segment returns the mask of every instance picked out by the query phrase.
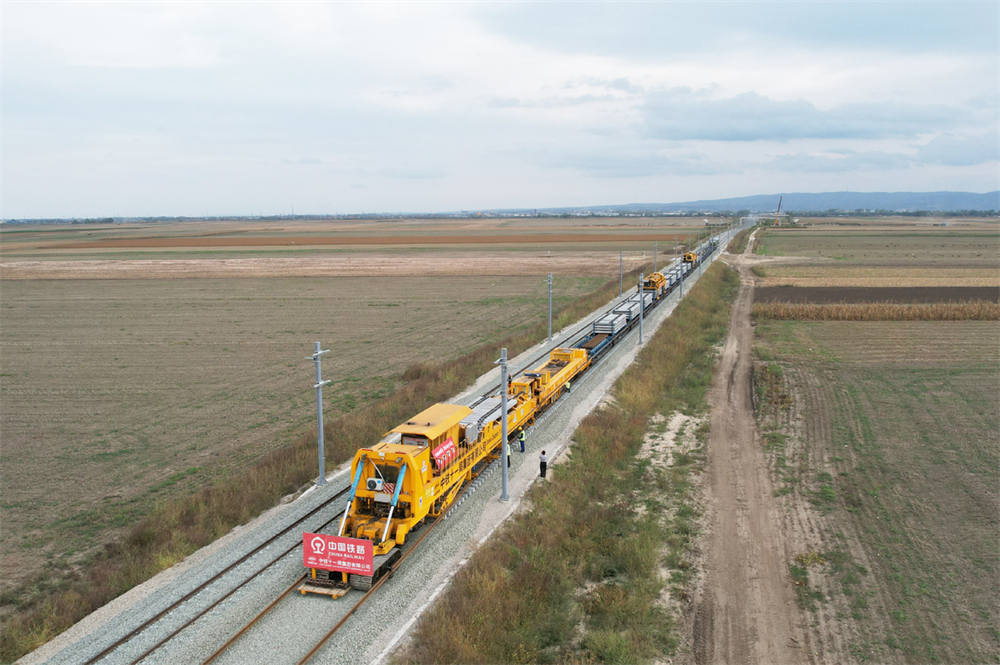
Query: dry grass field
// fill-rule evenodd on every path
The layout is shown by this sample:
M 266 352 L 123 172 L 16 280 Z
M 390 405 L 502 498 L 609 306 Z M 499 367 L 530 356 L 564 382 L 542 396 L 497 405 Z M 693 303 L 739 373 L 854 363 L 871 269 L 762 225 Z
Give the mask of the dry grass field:
M 1000 330 L 995 322 L 821 322 L 767 321 L 757 325 L 758 355 L 770 361 L 766 370 L 772 381 L 759 383 L 764 442 L 783 497 L 786 526 L 799 553 L 790 571 L 802 602 L 812 613 L 813 648 L 829 653 L 841 652 L 857 663 L 994 663 L 1000 661 L 1000 613 L 995 599 L 1000 595 L 1000 552 L 996 547 L 1000 510 L 997 489 L 1000 464 Z
M 1000 248 L 1000 234 L 996 231 L 895 231 L 869 230 L 853 232 L 828 232 L 812 229 L 772 229 L 762 236 L 757 252 L 763 255 L 820 257 L 854 265 L 902 266 L 918 265 L 926 267 L 991 267 L 995 265 Z

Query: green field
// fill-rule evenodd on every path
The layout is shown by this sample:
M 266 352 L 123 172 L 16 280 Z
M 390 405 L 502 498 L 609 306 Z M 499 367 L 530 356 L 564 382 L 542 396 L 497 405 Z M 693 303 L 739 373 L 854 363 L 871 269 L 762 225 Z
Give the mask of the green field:
M 959 663 L 994 663 L 1000 661 L 1000 614 L 996 600 L 1000 595 L 1000 504 L 997 493 L 1000 463 L 1000 332 L 995 322 L 768 322 L 758 324 L 756 353 L 766 364 L 757 367 L 763 440 L 783 499 L 792 515 L 795 505 L 809 505 L 813 517 L 799 521 L 816 525 L 819 541 L 804 546 L 790 572 L 804 605 L 812 609 L 816 630 L 835 625 L 845 638 L 856 662 Z

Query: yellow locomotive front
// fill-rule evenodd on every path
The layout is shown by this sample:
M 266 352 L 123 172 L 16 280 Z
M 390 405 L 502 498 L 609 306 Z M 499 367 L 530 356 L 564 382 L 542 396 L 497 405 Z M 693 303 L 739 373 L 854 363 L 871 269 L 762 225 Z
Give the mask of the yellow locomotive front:
M 374 446 L 357 451 L 352 467 L 352 476 L 358 481 L 355 494 L 345 513 L 340 534 L 374 542 L 376 556 L 386 554 L 396 544 L 403 545 L 407 533 L 429 515 L 435 518 L 445 503 L 448 487 L 442 487 L 442 479 L 446 477 L 445 471 L 458 459 L 461 443 L 461 420 L 472 412 L 468 407 L 450 404 L 436 404 L 394 429 L 380 442 Z
M 338 597 L 349 587 L 366 590 L 400 558 L 407 536 L 428 519 L 435 519 L 452 505 L 462 488 L 500 454 L 504 418 L 509 434 L 534 420 L 540 409 L 558 398 L 590 363 L 585 349 L 554 348 L 546 362 L 509 384 L 506 415 L 501 395 L 495 394 L 481 398 L 472 407 L 443 403 L 433 405 L 387 433 L 379 443 L 357 451 L 352 463 L 350 496 L 334 535 L 305 533 L 303 539 L 304 565 L 310 570 L 309 581 L 300 587 L 301 593 L 314 592 Z

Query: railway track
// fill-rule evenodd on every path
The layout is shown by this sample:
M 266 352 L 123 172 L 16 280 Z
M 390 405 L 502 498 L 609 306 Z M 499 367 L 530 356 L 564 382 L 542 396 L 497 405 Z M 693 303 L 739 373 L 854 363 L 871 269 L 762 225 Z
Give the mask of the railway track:
M 347 620 L 370 596 L 372 592 L 388 579 L 398 567 L 427 535 L 449 512 L 445 512 L 435 520 L 403 554 L 386 575 L 382 576 L 357 602 L 307 655 L 301 662 L 306 662 Z M 233 645 L 237 640 L 262 619 L 303 582 L 306 576 L 302 575 L 284 590 L 258 614 L 248 622 L 204 661 L 204 665 L 213 662 Z M 264 570 L 301 545 L 300 543 L 288 549 L 221 597 L 211 605 L 183 624 L 133 661 L 130 665 L 136 665 L 150 654 L 196 621 Z M 570 345 L 582 338 L 590 329 L 590 322 L 563 336 L 553 346 Z M 524 363 L 522 368 L 510 374 L 516 377 L 548 356 L 550 346 L 546 345 L 545 349 Z M 473 407 L 500 389 L 499 382 L 481 391 L 480 395 L 472 402 Z M 309 513 L 311 515 L 330 504 L 349 490 L 349 486 L 345 486 L 332 498 Z M 213 580 L 209 581 L 152 619 L 150 623 L 189 598 Z M 143 630 L 146 626 L 142 626 L 108 649 L 105 653 Z M 337 511 L 333 511 L 335 517 L 323 524 L 323 528 L 335 520 Z M 252 553 L 240 558 L 241 562 L 249 557 Z M 274 540 L 277 535 L 260 547 Z
M 420 544 L 436 526 L 438 526 L 461 501 L 457 498 L 442 514 L 426 527 L 417 539 L 408 545 L 399 560 L 365 592 L 307 652 L 296 662 L 301 665 L 310 661 L 319 651 L 347 622 L 349 618 L 369 600 L 378 588 L 392 577 L 395 572 L 410 555 L 417 550 Z M 274 598 L 267 606 L 237 631 L 221 646 L 206 659 L 202 661 L 202 665 L 210 665 L 225 653 L 242 637 L 269 614 L 305 580 L 307 575 L 303 574 Z M 570 346 L 583 339 L 591 330 L 591 322 L 588 323 L 565 335 L 551 345 L 545 345 L 544 350 L 524 363 L 522 367 L 510 376 L 515 377 L 534 366 L 541 360 L 548 357 L 552 347 Z M 499 382 L 481 391 L 479 395 L 468 405 L 473 407 L 502 388 Z M 607 359 L 607 355 L 603 354 L 592 364 L 591 369 L 601 367 Z M 498 462 L 494 461 L 484 466 L 474 478 L 477 477 Z M 547 408 L 540 419 L 545 419 L 552 414 L 553 410 Z M 461 496 L 469 493 L 472 482 L 461 490 Z M 630 331 L 635 326 L 629 326 Z
M 565 335 L 557 342 L 552 346 L 557 347 L 571 346 L 584 337 L 591 329 L 592 322 L 588 321 L 586 324 L 576 330 Z M 510 378 L 516 378 L 522 374 L 528 369 L 535 366 L 540 361 L 548 357 L 551 349 L 546 345 L 545 350 L 524 363 L 522 367 L 518 370 L 510 372 Z M 473 402 L 466 406 L 473 408 L 494 393 L 500 389 L 501 385 L 497 382 L 488 388 Z M 621 295 L 623 302 L 631 292 Z M 612 300 L 612 306 L 616 306 L 618 303 Z
M 178 607 L 194 598 L 211 585 L 289 532 L 300 529 L 302 523 L 320 511 L 328 508 L 347 493 L 350 487 L 345 487 L 298 519 L 237 559 L 223 569 L 188 592 L 168 606 L 84 662 L 84 665 L 93 665 L 107 656 L 124 644 L 148 629 Z M 164 637 L 131 661 L 132 665 L 142 661 L 234 593 L 248 584 L 260 574 L 300 546 L 300 542 L 287 548 L 265 564 L 247 575 L 237 584 L 190 619 Z M 335 516 L 323 524 L 324 527 L 336 520 Z
M 345 485 L 333 495 L 294 522 L 255 547 L 151 617 L 85 661 L 82 665 L 94 665 L 157 623 L 175 609 L 195 598 L 208 587 L 289 532 L 301 528 L 301 524 L 317 513 L 328 508 L 350 490 L 349 485 Z M 284 550 L 245 576 L 227 591 L 130 661 L 130 665 L 137 665 L 208 613 L 273 565 L 301 546 L 299 542 Z M 263 611 L 221 647 L 206 663 L 215 659 L 304 580 L 304 574 L 284 591 Z M 584 326 L 564 336 L 557 342 L 557 346 L 571 343 L 587 331 L 589 326 Z M 548 355 L 548 351 L 543 351 L 529 361 L 512 376 L 518 375 Z M 478 403 L 500 388 L 499 382 L 484 390 L 473 403 Z M 401 562 L 447 512 L 431 524 L 400 560 Z M 341 511 L 332 510 L 333 517 L 322 524 L 320 530 L 334 522 Z M 373 590 L 391 576 L 391 572 L 372 586 Z M 358 604 L 363 603 L 371 593 L 370 589 Z M 393 572 L 399 564 L 398 562 L 392 566 Z M 353 613 L 353 608 L 343 619 Z
M 372 595 L 381 585 L 391 578 L 400 565 L 417 549 L 419 545 L 436 526 L 441 523 L 456 504 L 441 513 L 433 522 L 423 529 L 423 533 L 411 544 L 397 561 L 393 564 L 388 572 L 380 577 L 347 611 L 328 632 L 323 635 L 296 663 L 302 665 L 310 661 L 317 652 L 345 625 L 347 621 Z M 286 597 L 299 586 L 301 582 L 305 580 L 307 574 L 303 574 L 292 584 L 283 591 L 266 607 L 258 614 L 241 628 L 210 656 L 202 662 L 202 665 L 210 665 L 224 653 L 255 625 L 275 608 Z
M 123 636 L 86 661 L 83 665 L 93 665 L 154 625 L 175 609 L 192 600 L 210 586 L 283 536 L 301 528 L 304 521 L 329 507 L 349 491 L 349 486 L 344 486 L 332 496 L 231 563 L 223 569 Z M 142 662 L 183 631 L 217 607 L 222 602 L 247 585 L 276 563 L 301 546 L 300 540 L 242 577 L 240 581 L 189 619 L 130 661 L 132 665 Z M 424 528 L 422 533 L 382 577 L 377 580 L 336 623 L 298 662 L 306 663 L 345 625 L 348 620 L 399 567 L 437 525 L 442 522 L 458 503 L 457 499 L 445 512 Z M 307 575 L 302 575 L 283 591 L 263 610 L 214 652 L 204 663 L 211 663 L 224 653 L 243 635 L 276 607 L 301 584 Z M 546 345 L 537 355 L 523 363 L 522 368 L 510 373 L 515 378 L 549 356 L 552 347 L 571 346 L 583 339 L 591 330 L 592 321 L 585 324 Z M 498 382 L 478 391 L 479 395 L 470 401 L 470 406 L 475 406 L 502 388 Z M 316 530 L 321 530 L 338 519 L 340 510 L 330 510 L 331 517 Z M 599 358 L 593 367 L 600 366 L 605 358 Z M 486 465 L 480 474 L 491 466 Z M 469 492 L 467 486 L 461 493 Z

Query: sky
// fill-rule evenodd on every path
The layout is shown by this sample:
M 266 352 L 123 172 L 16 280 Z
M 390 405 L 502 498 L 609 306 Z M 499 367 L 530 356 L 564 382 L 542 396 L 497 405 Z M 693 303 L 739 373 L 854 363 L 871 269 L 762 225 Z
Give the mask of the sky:
M 0 218 L 241 215 L 420 212 L 685 201 L 782 192 L 1000 190 L 1000 2 L 778 2 L 454 3 L 18 2 L 2 1 Z

